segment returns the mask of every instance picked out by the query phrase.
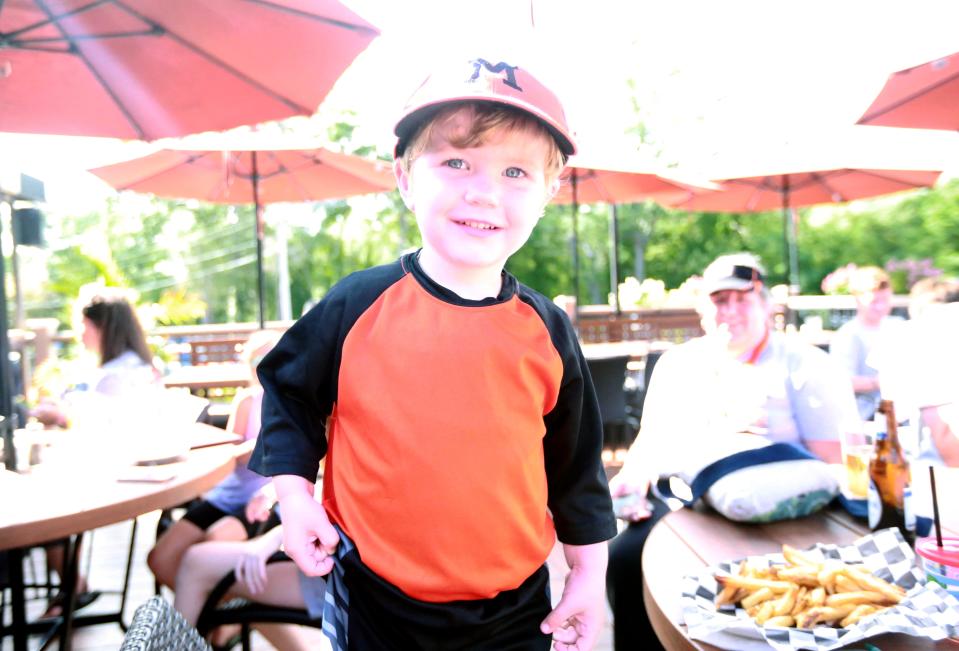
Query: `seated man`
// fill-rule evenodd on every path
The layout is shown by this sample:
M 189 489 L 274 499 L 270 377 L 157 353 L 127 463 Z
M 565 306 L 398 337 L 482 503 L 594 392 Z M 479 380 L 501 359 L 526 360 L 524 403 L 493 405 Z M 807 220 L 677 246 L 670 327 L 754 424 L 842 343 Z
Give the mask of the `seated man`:
M 614 614 L 614 641 L 617 649 L 647 648 L 656 637 L 643 609 L 641 556 L 647 535 L 655 522 L 669 511 L 666 504 L 647 493 L 650 481 L 664 475 L 698 469 L 737 450 L 722 450 L 724 436 L 747 432 L 771 441 L 801 445 L 817 457 L 832 463 L 841 462 L 840 437 L 845 428 L 860 426 L 851 383 L 823 350 L 771 330 L 768 297 L 762 266 L 754 256 L 743 253 L 718 257 L 704 272 L 704 299 L 701 313 L 706 335 L 668 350 L 657 363 L 647 394 L 640 431 L 619 474 L 609 482 L 613 496 L 646 495 L 650 500 L 620 516 L 633 522 L 611 542 L 606 591 Z

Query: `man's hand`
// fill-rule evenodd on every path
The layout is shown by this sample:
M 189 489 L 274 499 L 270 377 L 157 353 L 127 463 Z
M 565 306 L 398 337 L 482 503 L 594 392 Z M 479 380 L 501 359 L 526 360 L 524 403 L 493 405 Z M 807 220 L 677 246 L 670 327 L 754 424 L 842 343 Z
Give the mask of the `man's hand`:
M 601 630 L 605 615 L 605 578 L 607 559 L 607 546 L 605 542 L 591 545 L 578 546 L 564 545 L 567 561 L 570 566 L 562 597 L 557 605 L 541 624 L 541 632 L 553 635 L 554 649 L 561 651 L 587 651 L 593 648 Z
M 653 514 L 645 497 L 649 486 L 649 481 L 629 472 L 626 465 L 609 482 L 610 493 L 613 498 L 614 511 L 617 518 L 634 522 L 648 518 Z
M 284 550 L 307 576 L 320 576 L 328 574 L 333 569 L 333 560 L 331 556 L 335 551 L 339 541 L 338 533 L 329 520 L 324 508 L 313 497 L 313 484 L 300 477 L 289 475 L 274 476 L 274 484 L 282 513 Z

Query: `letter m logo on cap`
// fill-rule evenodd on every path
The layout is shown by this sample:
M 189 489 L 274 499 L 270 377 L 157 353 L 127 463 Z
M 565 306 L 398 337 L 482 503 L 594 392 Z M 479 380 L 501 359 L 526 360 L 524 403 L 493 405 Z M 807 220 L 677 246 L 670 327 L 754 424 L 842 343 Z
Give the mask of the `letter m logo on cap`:
M 469 61 L 473 68 L 472 74 L 467 81 L 471 82 L 475 82 L 479 80 L 481 76 L 488 86 L 491 91 L 496 80 L 501 80 L 506 85 L 518 91 L 522 92 L 522 88 L 516 83 L 516 66 L 511 66 L 503 62 L 500 62 L 494 65 L 481 58 Z

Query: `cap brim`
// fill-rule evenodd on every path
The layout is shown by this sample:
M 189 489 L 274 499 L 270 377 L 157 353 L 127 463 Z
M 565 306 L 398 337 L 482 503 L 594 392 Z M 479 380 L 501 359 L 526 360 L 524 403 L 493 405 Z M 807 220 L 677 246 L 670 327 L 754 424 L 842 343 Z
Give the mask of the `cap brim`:
M 754 288 L 754 283 L 759 281 L 746 280 L 734 277 L 728 277 L 715 280 L 711 282 L 707 281 L 704 283 L 708 294 L 712 294 L 720 291 L 729 290 L 744 291 Z
M 394 128 L 394 133 L 397 137 L 397 142 L 394 149 L 394 158 L 400 158 L 409 140 L 413 136 L 420 125 L 438 112 L 445 106 L 451 103 L 472 101 L 492 103 L 519 109 L 533 116 L 543 124 L 556 141 L 561 151 L 567 158 L 577 152 L 575 144 L 552 119 L 544 113 L 528 103 L 512 98 L 505 98 L 500 95 L 492 96 L 479 93 L 444 98 L 422 104 L 402 117 L 396 124 Z

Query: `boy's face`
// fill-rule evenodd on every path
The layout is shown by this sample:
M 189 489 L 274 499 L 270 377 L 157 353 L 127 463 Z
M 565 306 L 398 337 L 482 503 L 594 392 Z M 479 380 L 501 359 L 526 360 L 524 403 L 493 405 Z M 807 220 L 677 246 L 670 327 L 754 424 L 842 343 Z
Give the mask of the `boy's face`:
M 457 147 L 450 142 L 451 135 L 466 133 L 473 117 L 469 109 L 463 109 L 435 129 L 428 145 L 412 162 L 407 173 L 398 161 L 395 168 L 399 189 L 408 207 L 415 213 L 425 249 L 440 259 L 451 270 L 500 272 L 508 258 L 526 242 L 546 205 L 558 188 L 558 179 L 547 178 L 546 163 L 551 144 L 546 135 L 527 129 L 494 130 L 479 146 Z

